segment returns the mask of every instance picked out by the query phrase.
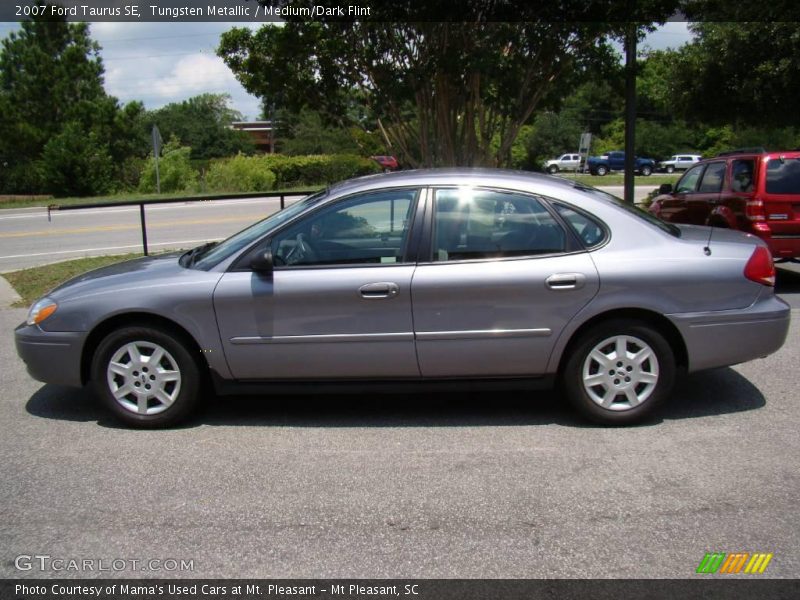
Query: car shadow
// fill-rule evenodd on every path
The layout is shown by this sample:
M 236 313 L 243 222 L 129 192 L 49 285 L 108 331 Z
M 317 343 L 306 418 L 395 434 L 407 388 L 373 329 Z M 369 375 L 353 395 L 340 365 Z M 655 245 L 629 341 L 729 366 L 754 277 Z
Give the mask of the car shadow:
M 551 424 L 579 428 L 603 427 L 588 422 L 577 415 L 557 391 L 521 391 L 517 389 L 512 391 L 402 394 L 329 394 L 277 395 L 268 399 L 262 396 L 235 396 L 215 397 L 206 401 L 196 415 L 180 427 L 189 428 L 205 425 L 218 426 L 265 426 L 323 428 L 352 427 L 437 427 L 546 425 Z M 671 398 L 654 417 L 638 426 L 653 426 L 665 420 L 685 419 L 730 414 L 762 408 L 766 403 L 763 395 L 748 379 L 732 369 L 725 368 L 685 376 L 679 381 Z M 103 408 L 88 389 L 75 389 L 46 384 L 29 399 L 25 408 L 31 415 L 48 419 L 96 423 L 108 428 L 125 428 Z
M 793 293 L 800 293 L 800 273 L 795 270 L 791 270 L 788 266 L 781 267 L 778 263 L 776 270 L 776 281 L 775 290 L 776 294 Z

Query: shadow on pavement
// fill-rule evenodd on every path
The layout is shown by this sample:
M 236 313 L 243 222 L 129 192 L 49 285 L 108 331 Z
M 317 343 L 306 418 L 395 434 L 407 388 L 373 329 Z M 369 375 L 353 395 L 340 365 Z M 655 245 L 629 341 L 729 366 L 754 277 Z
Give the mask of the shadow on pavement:
M 236 396 L 211 398 L 196 415 L 180 428 L 189 428 L 203 425 L 222 426 L 359 427 L 421 427 L 559 425 L 570 427 L 599 427 L 581 419 L 556 391 L 497 391 L 487 392 L 399 394 L 321 395 Z M 653 419 L 640 426 L 650 426 L 666 420 L 722 415 L 758 409 L 766 405 L 763 395 L 751 382 L 733 369 L 725 368 L 687 376 L 678 383 L 672 397 Z M 83 422 L 95 422 L 104 427 L 123 428 L 95 399 L 88 388 L 79 390 L 46 384 L 30 398 L 26 406 L 28 413 L 41 418 Z
M 795 270 L 790 270 L 789 266 L 781 266 L 779 263 L 776 267 L 776 283 L 775 290 L 776 294 L 791 294 L 800 293 L 800 273 Z

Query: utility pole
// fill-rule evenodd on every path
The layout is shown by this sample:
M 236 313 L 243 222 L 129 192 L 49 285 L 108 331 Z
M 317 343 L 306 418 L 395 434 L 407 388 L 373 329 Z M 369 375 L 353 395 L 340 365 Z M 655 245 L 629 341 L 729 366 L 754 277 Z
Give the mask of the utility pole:
M 624 177 L 624 199 L 627 203 L 634 204 L 635 140 L 636 98 L 636 63 L 637 27 L 635 23 L 631 22 L 626 25 L 625 42 L 626 59 L 625 68 L 625 154 Z
M 153 149 L 155 162 L 157 193 L 160 194 L 160 192 L 159 156 L 162 142 L 163 141 L 157 126 L 154 123 L 152 130 L 152 135 Z

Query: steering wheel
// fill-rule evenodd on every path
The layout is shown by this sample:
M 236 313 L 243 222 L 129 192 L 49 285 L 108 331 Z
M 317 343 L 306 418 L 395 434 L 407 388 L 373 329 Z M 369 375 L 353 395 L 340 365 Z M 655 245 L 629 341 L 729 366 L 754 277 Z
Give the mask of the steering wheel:
M 285 264 L 290 265 L 305 263 L 312 263 L 318 261 L 318 255 L 311 245 L 306 239 L 304 233 L 299 233 L 296 237 L 296 242 L 294 247 L 288 252 L 284 258 Z

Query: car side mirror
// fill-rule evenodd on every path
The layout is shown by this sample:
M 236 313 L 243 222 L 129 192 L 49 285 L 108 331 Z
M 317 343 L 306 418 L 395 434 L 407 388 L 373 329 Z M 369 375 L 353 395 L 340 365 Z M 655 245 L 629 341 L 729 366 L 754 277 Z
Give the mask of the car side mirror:
M 250 260 L 250 268 L 255 272 L 261 275 L 271 276 L 274 269 L 274 264 L 271 246 L 271 242 L 264 249 L 257 252 Z
M 673 187 L 671 183 L 665 183 L 660 185 L 659 190 L 659 194 L 669 194 L 673 192 Z

